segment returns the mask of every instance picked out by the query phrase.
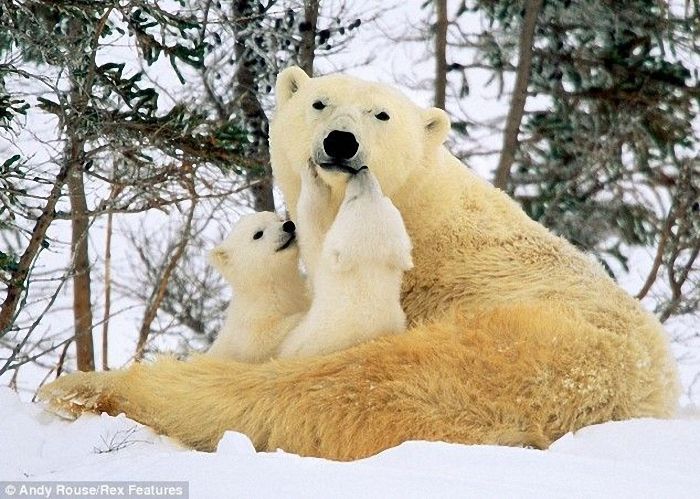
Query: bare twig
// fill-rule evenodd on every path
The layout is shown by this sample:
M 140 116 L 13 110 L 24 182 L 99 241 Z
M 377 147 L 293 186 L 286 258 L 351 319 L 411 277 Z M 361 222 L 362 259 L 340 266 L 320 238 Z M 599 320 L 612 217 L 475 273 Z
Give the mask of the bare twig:
M 444 110 L 445 108 L 447 77 L 446 44 L 447 46 L 447 28 L 448 24 L 447 15 L 447 0 L 437 0 L 435 3 L 437 16 L 436 25 L 435 48 L 435 60 L 436 64 L 435 75 L 435 106 Z
M 142 359 L 144 354 L 147 341 L 149 336 L 151 325 L 156 316 L 166 291 L 170 277 L 183 255 L 187 244 L 190 238 L 192 223 L 197 203 L 197 198 L 193 183 L 189 186 L 192 192 L 190 208 L 183 228 L 181 238 L 165 268 L 157 286 L 147 306 L 141 326 L 136 349 L 135 358 L 138 361 Z

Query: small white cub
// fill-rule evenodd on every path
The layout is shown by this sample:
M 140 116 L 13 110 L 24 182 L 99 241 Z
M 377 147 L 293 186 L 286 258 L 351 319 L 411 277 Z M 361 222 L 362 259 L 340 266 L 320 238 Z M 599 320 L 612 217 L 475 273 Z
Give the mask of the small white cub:
M 324 238 L 313 277 L 311 308 L 297 327 L 291 331 L 281 344 L 279 357 L 287 357 L 319 355 L 341 350 L 384 334 L 393 334 L 405 331 L 406 319 L 400 303 L 400 291 L 403 272 L 412 268 L 411 243 L 399 211 L 383 193 L 374 175 L 365 168 L 348 178 L 345 194 L 337 215 Z M 299 227 L 316 227 L 324 223 L 307 219 L 314 216 L 325 217 L 324 206 L 303 206 L 308 202 L 317 203 L 319 196 L 300 196 L 297 212 Z M 302 176 L 302 189 L 319 189 L 321 194 L 326 187 L 311 163 Z
M 209 261 L 222 275 L 233 290 L 233 298 L 227 310 L 227 314 L 223 327 L 207 353 L 213 356 L 251 363 L 264 362 L 274 357 L 285 334 L 299 322 L 301 315 L 309 306 L 305 283 L 299 271 L 298 264 L 299 253 L 295 235 L 295 227 L 292 221 L 283 222 L 274 212 L 260 212 L 241 217 L 229 236 L 209 253 Z

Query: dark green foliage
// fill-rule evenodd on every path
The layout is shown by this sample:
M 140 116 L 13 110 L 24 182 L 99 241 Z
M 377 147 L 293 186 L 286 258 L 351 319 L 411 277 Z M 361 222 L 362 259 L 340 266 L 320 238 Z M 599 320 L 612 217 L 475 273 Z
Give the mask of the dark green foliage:
M 651 0 L 613 2 L 594 0 L 576 2 L 548 0 L 540 13 L 536 30 L 529 94 L 548 100 L 547 110 L 526 114 L 521 125 L 520 145 L 508 187 L 530 215 L 584 249 L 612 257 L 625 265 L 625 245 L 650 245 L 658 237 L 664 213 L 650 200 L 662 190 L 672 197 L 679 181 L 678 160 L 697 154 L 698 140 L 691 122 L 697 117 L 700 86 L 687 57 L 677 56 L 694 50 L 700 31 L 700 21 L 695 13 L 686 19 L 666 10 L 661 3 Z M 509 60 L 517 43 L 522 15 L 522 2 L 479 1 L 464 3 L 483 11 L 491 24 L 491 31 L 482 35 L 484 56 L 496 72 L 517 61 Z
M 30 106 L 27 102 L 22 99 L 14 98 L 8 94 L 0 87 L 0 129 L 8 130 L 11 126 L 11 122 L 19 116 L 24 116 L 29 108 Z
M 150 0 L 118 1 L 70 1 L 0 0 L 0 61 L 11 61 L 12 65 L 0 66 L 0 245 L 0 302 L 14 322 L 12 331 L 19 331 L 31 324 L 22 307 L 57 293 L 69 272 L 55 272 L 47 279 L 35 277 L 34 266 L 42 250 L 53 247 L 60 251 L 66 246 L 54 244 L 52 237 L 65 238 L 66 231 L 36 232 L 40 222 L 44 230 L 57 220 L 75 220 L 74 190 L 67 204 L 65 182 L 80 174 L 86 227 L 106 212 L 138 213 L 156 209 L 162 212 L 182 209 L 199 196 L 221 199 L 242 188 L 245 182 L 234 178 L 259 168 L 241 154 L 249 137 L 231 120 L 213 119 L 206 109 L 174 102 L 171 94 L 164 98 L 164 89 L 149 79 L 142 68 L 158 64 L 158 72 L 173 70 L 182 83 L 186 75 L 202 69 L 209 46 L 196 11 Z M 43 120 L 56 127 L 36 134 L 32 127 Z M 18 338 L 2 333 L 0 339 L 12 342 Z M 4 307 L 4 299 L 13 295 L 11 306 Z M 69 270 L 76 260 L 67 259 Z M 90 238 L 85 227 L 83 238 Z M 36 147 L 40 160 L 34 157 Z
M 26 193 L 23 182 L 26 167 L 19 154 L 15 154 L 5 160 L 0 166 L 0 230 L 5 231 L 9 230 L 13 231 L 16 229 L 15 225 L 16 213 L 27 213 L 27 207 L 23 197 Z
M 194 15 L 163 10 L 157 2 L 144 0 L 131 2 L 50 2 L 46 1 L 6 2 L 0 12 L 0 21 L 5 29 L 0 52 L 18 51 L 26 63 L 46 64 L 67 71 L 74 85 L 83 90 L 84 94 L 41 96 L 36 99 L 38 107 L 62 118 L 80 136 L 87 140 L 108 141 L 114 152 L 128 152 L 120 158 L 127 161 L 137 156 L 132 151 L 145 146 L 189 161 L 209 161 L 225 169 L 236 161 L 240 142 L 245 136 L 227 124 L 222 134 L 222 125 L 208 122 L 205 114 L 178 106 L 166 112 L 159 107 L 160 90 L 144 80 L 142 72 L 127 71 L 123 61 L 112 61 L 100 64 L 94 62 L 108 45 L 123 36 L 132 37 L 147 66 L 165 56 L 180 79 L 184 82 L 179 66 L 183 64 L 195 68 L 202 68 L 208 44 L 200 37 L 201 26 Z M 12 117 L 11 113 L 26 113 L 29 103 L 0 94 L 0 125 Z M 86 150 L 86 163 L 91 154 Z M 71 108 L 81 110 L 71 114 Z

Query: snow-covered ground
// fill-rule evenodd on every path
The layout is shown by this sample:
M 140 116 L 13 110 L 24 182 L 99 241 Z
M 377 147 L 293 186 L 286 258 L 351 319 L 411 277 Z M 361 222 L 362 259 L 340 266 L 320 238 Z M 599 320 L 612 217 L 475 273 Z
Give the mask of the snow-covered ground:
M 40 405 L 21 401 L 15 393 L 3 388 L 0 392 L 0 450 L 0 480 L 43 481 L 89 480 L 94 481 L 188 481 L 191 498 L 263 497 L 402 497 L 630 497 L 700 498 L 700 414 L 685 414 L 682 419 L 664 421 L 647 419 L 597 425 L 564 436 L 547 451 L 493 446 L 469 446 L 432 442 L 408 442 L 370 458 L 348 463 L 301 457 L 279 451 L 275 453 L 256 453 L 247 437 L 236 433 L 226 433 L 216 453 L 204 453 L 183 449 L 172 441 L 124 417 L 86 415 L 72 424 L 44 411 Z M 4 490 L 0 489 L 0 497 L 6 497 Z

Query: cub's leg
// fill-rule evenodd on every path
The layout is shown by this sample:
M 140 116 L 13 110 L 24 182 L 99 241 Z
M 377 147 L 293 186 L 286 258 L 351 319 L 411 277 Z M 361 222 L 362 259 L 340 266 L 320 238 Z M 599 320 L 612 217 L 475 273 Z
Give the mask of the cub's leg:
M 297 206 L 297 234 L 301 256 L 307 271 L 308 281 L 312 286 L 314 275 L 320 256 L 326 234 L 331 226 L 337 210 L 335 210 L 330 187 L 318 176 L 315 164 L 309 162 L 306 169 L 302 169 L 300 194 Z

